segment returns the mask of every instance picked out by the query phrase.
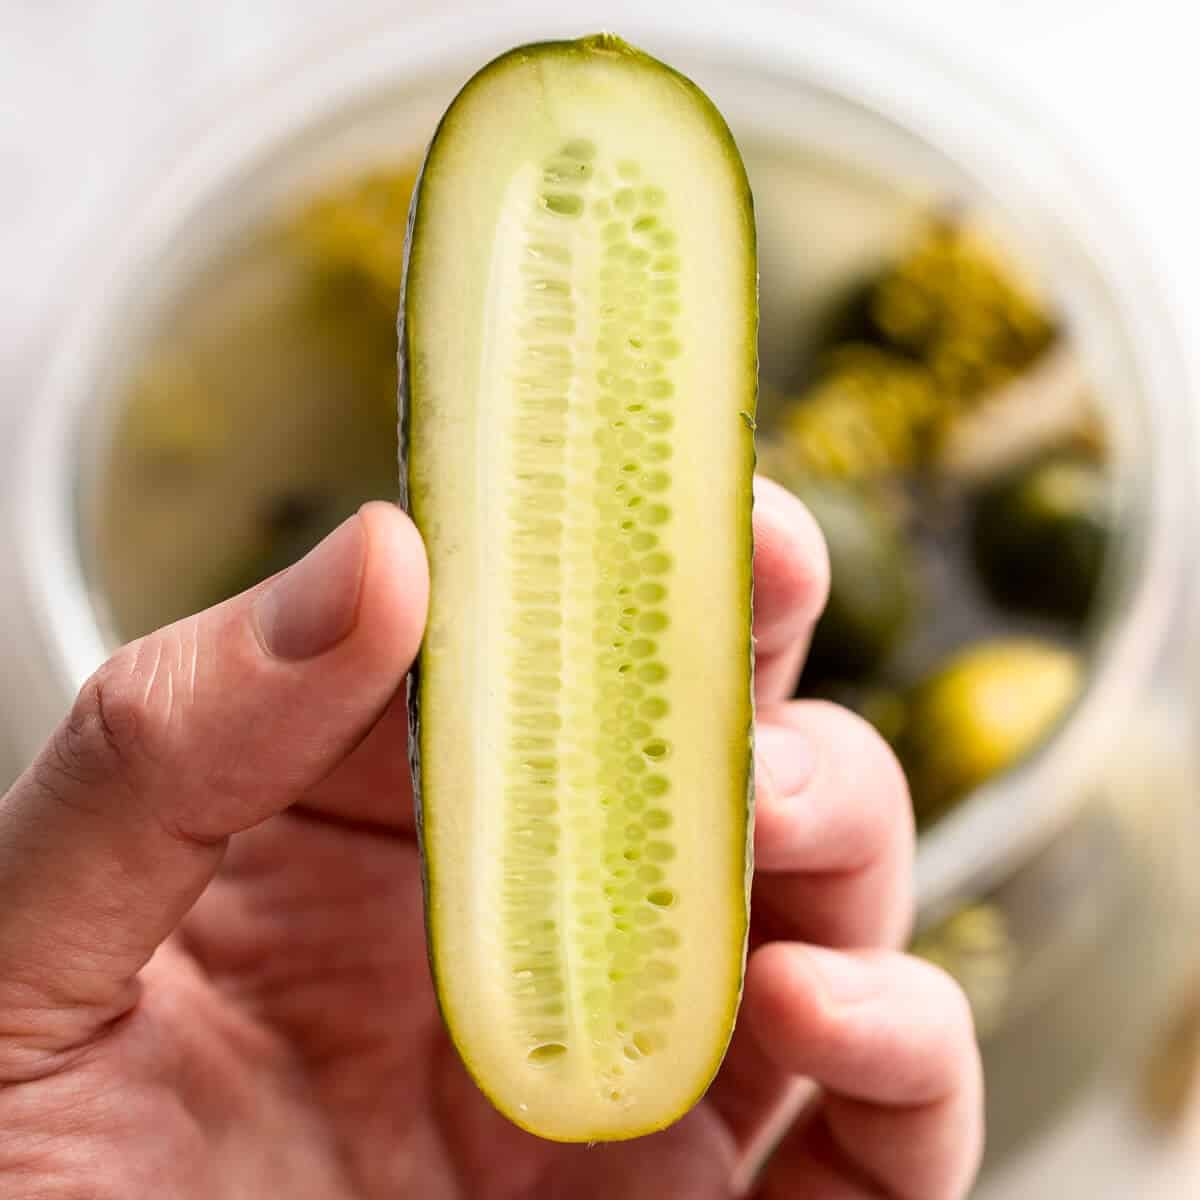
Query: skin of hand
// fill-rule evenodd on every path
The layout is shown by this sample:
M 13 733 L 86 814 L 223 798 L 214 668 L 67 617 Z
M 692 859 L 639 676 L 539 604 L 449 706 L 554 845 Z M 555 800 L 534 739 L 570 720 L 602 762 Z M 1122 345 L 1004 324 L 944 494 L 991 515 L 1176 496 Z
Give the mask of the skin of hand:
M 787 700 L 828 587 L 828 565 L 816 524 L 782 488 L 756 484 L 757 816 L 752 941 L 742 1008 L 727 1060 L 704 1101 L 667 1131 L 637 1141 L 589 1148 L 545 1143 L 512 1127 L 476 1092 L 447 1041 L 429 984 L 407 756 L 404 680 L 422 636 L 428 575 L 420 537 L 399 509 L 370 503 L 292 569 L 212 609 L 125 646 L 89 681 L 44 751 L 0 803 L 0 1193 L 8 1200 L 525 1200 L 726 1200 L 770 1116 L 802 1075 L 820 1086 L 750 1190 L 759 1200 L 956 1200 L 968 1191 L 982 1149 L 981 1075 L 967 1003 L 946 975 L 898 952 L 910 925 L 913 829 L 904 780 L 886 745 L 858 718 L 829 704 Z

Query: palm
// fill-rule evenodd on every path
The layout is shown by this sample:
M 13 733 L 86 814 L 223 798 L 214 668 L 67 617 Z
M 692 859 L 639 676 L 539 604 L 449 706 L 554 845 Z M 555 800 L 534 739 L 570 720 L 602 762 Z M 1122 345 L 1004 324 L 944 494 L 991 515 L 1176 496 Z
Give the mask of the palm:
M 129 1134 L 160 1131 L 164 1194 L 181 1197 L 395 1198 L 649 1196 L 697 1199 L 726 1195 L 720 1181 L 728 1175 L 728 1139 L 714 1113 L 698 1112 L 666 1136 L 621 1147 L 588 1150 L 544 1143 L 517 1130 L 496 1114 L 471 1083 L 444 1034 L 426 969 L 418 855 L 411 837 L 292 812 L 234 840 L 223 870 L 174 939 L 164 946 L 146 973 L 145 994 L 137 1010 L 82 1070 L 107 1075 L 103 1096 L 120 1087 L 122 1127 L 144 1105 L 145 1123 L 132 1121 Z M 108 1139 L 109 1153 L 123 1157 L 121 1138 Z M 165 1094 L 173 1097 L 168 1113 L 157 1107 Z

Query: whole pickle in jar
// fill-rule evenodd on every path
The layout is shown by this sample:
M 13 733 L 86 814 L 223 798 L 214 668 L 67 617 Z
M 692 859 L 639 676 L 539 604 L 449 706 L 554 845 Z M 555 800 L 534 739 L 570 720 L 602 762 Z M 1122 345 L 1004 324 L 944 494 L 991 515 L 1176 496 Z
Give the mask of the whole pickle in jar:
M 896 748 L 907 772 L 919 827 L 926 827 L 944 815 L 976 787 L 1017 764 L 1045 741 L 1058 725 L 1080 691 L 1084 669 L 1078 653 L 1041 638 L 1011 636 L 984 640 L 956 653 L 914 688 Z
M 310 342 L 319 344 L 358 394 L 374 400 L 363 404 L 373 440 L 395 446 L 395 398 L 397 385 L 396 320 L 403 269 L 408 212 L 416 176 L 413 163 L 372 165 L 353 175 L 333 181 L 290 218 L 281 229 L 283 249 L 300 271 L 303 282 L 297 318 L 298 331 Z
M 931 445 L 931 435 L 941 411 L 941 398 L 927 370 L 900 356 L 865 345 L 846 344 L 825 356 L 823 373 L 810 388 L 786 402 L 775 417 L 773 460 L 794 476 L 869 482 L 914 472 L 923 464 Z
M 942 392 L 965 403 L 1004 384 L 1032 364 L 1057 338 L 1057 326 L 1052 313 L 1014 261 L 973 222 L 948 212 L 934 216 L 906 251 L 876 277 L 864 282 L 834 326 L 832 341 L 865 341 L 922 362 Z
M 1078 627 L 1092 608 L 1113 531 L 1114 510 L 1110 476 L 1103 463 L 1078 451 L 1057 449 L 1008 472 L 985 487 L 975 499 L 970 529 L 973 562 L 991 597 L 1004 608 L 1062 619 Z
M 374 167 L 327 189 L 302 209 L 285 228 L 287 246 L 333 290 L 358 287 L 379 305 L 393 324 L 401 285 L 409 207 L 417 171 L 412 164 Z

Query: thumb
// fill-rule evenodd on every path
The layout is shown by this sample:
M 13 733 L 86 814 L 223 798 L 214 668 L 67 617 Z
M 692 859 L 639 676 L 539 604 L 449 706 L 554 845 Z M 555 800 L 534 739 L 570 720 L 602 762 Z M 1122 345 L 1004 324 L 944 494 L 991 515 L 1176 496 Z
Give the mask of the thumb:
M 75 1045 L 133 1002 L 136 974 L 204 889 L 218 867 L 227 838 L 285 809 L 332 770 L 367 733 L 402 683 L 420 642 L 427 602 L 427 570 L 420 538 L 404 514 L 390 505 L 374 502 L 346 521 L 301 562 L 253 590 L 121 648 L 84 686 L 71 711 L 40 756 L 0 803 L 0 1079 L 51 1051 Z

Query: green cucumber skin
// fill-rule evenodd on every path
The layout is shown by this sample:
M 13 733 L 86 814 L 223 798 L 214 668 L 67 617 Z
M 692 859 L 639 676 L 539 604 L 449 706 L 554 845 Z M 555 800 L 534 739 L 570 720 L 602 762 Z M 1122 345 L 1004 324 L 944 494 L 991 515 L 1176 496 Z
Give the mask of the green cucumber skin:
M 603 52 L 634 58 L 671 76 L 694 97 L 705 112 L 741 183 L 748 252 L 755 266 L 745 302 L 752 345 L 757 346 L 759 284 L 753 196 L 732 130 L 706 93 L 681 72 L 609 33 L 568 40 L 535 42 L 513 48 L 478 69 L 461 88 L 437 124 L 418 170 L 408 214 L 397 322 L 399 486 L 399 504 L 420 531 L 422 522 L 410 486 L 411 423 L 414 404 L 411 364 L 417 353 L 410 336 L 411 276 L 420 223 L 423 186 L 440 137 L 452 127 L 459 103 L 494 71 L 512 61 L 556 54 L 568 58 Z M 424 794 L 422 772 L 422 684 L 427 650 L 422 643 L 407 679 L 408 752 L 412 781 L 416 839 L 420 859 L 427 958 L 438 1011 L 463 1064 L 476 1086 L 512 1124 L 546 1140 L 573 1141 L 551 1137 L 529 1125 L 518 1112 L 501 1103 L 461 1049 L 445 1006 L 432 914 L 433 871 L 424 836 Z M 755 816 L 754 755 L 754 639 L 748 622 L 745 654 L 750 696 L 745 729 L 745 767 L 743 788 L 746 831 L 742 945 L 739 971 L 731 997 L 729 1034 L 714 1060 L 705 1083 L 673 1120 L 604 1139 L 615 1141 L 632 1140 L 658 1131 L 681 1117 L 702 1099 L 725 1058 L 743 992 L 750 931 L 750 909 L 754 867 L 753 847 Z M 757 355 L 752 365 L 754 384 L 749 411 L 744 413 L 748 435 L 743 441 L 745 478 L 752 481 L 757 463 L 755 438 L 758 392 Z M 753 614 L 753 493 L 746 504 L 744 527 L 744 572 L 748 611 Z

